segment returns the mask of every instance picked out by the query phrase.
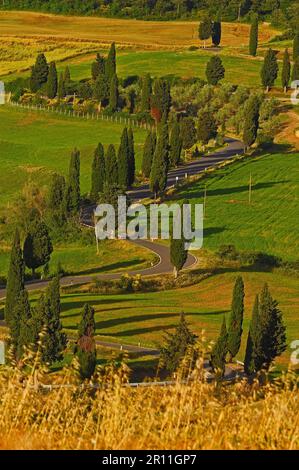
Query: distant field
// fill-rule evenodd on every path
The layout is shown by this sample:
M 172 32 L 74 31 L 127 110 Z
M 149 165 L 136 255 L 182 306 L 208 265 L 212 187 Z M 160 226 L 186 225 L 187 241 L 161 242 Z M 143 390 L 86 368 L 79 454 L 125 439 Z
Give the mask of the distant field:
M 93 40 L 99 43 L 109 43 L 113 41 L 125 45 L 134 45 L 150 47 L 186 47 L 199 44 L 198 33 L 198 22 L 160 22 L 103 18 L 59 16 L 28 12 L 0 11 L 0 27 L 1 35 L 30 36 L 49 36 L 57 38 L 68 38 L 82 40 Z M 249 31 L 249 24 L 223 23 L 223 46 L 241 46 L 248 43 Z M 266 42 L 277 33 L 269 25 L 265 24 L 260 29 L 260 42 Z
M 55 171 L 67 176 L 71 151 L 75 146 L 81 150 L 81 188 L 82 194 L 87 193 L 90 188 L 91 165 L 94 149 L 100 141 L 105 146 L 112 144 L 118 146 L 124 125 L 100 121 L 88 121 L 77 118 L 68 118 L 44 112 L 33 112 L 5 106 L 0 106 L 0 154 L 1 164 L 0 185 L 1 189 L 0 196 L 0 207 L 15 198 L 23 185 L 29 180 L 37 181 L 40 186 L 47 184 L 50 175 Z M 135 138 L 136 150 L 137 170 L 140 166 L 142 147 L 146 134 L 144 130 L 135 130 L 134 134 Z
M 279 256 L 287 260 L 299 260 L 298 222 L 299 218 L 299 153 L 294 153 L 266 155 L 248 160 L 216 172 L 210 179 L 206 180 L 207 186 L 207 206 L 206 213 L 204 247 L 214 250 L 224 244 L 234 244 L 237 248 L 242 250 L 259 251 Z M 199 181 L 177 195 L 178 199 L 188 199 L 193 203 L 203 203 L 204 183 Z M 252 205 L 248 203 L 250 173 L 252 176 L 253 184 Z

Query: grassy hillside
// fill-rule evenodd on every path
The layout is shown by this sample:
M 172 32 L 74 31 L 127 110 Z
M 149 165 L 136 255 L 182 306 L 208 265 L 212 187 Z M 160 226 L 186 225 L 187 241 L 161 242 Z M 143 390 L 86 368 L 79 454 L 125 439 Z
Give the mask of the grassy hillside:
M 0 109 L 0 155 L 2 171 L 0 175 L 0 208 L 17 196 L 19 190 L 28 180 L 37 181 L 41 186 L 47 183 L 51 174 L 55 171 L 67 176 L 71 150 L 76 146 L 81 152 L 81 185 L 82 195 L 90 190 L 90 182 L 91 166 L 94 149 L 100 141 L 106 146 L 111 143 L 118 146 L 123 128 L 123 124 L 117 124 L 103 121 L 88 121 L 78 118 L 69 118 L 43 112 L 33 112 L 14 108 L 3 105 Z M 142 147 L 146 134 L 144 130 L 135 130 L 134 134 L 136 146 L 137 168 L 140 168 Z
M 299 253 L 298 225 L 299 215 L 299 153 L 276 153 L 248 159 L 225 169 L 220 170 L 204 182 L 195 183 L 178 193 L 177 198 L 181 200 L 187 198 L 193 203 L 203 203 L 204 188 L 207 183 L 207 201 L 204 244 L 205 248 L 216 250 L 221 245 L 233 244 L 241 250 L 259 251 L 279 256 L 287 260 L 299 260 Z M 250 173 L 253 181 L 252 204 L 249 206 L 249 187 Z

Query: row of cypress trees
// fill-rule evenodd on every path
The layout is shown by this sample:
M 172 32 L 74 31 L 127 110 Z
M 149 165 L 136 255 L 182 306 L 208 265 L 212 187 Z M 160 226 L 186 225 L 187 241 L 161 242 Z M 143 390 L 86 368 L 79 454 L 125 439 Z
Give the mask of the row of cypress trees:
M 92 164 L 91 185 L 90 198 L 93 202 L 97 202 L 99 194 L 103 192 L 105 183 L 110 186 L 114 186 L 117 185 L 126 190 L 133 185 L 135 178 L 135 147 L 133 130 L 125 127 L 122 133 L 120 145 L 117 154 L 114 145 L 109 145 L 105 156 L 104 146 L 100 143 L 95 150 Z
M 268 370 L 274 359 L 282 354 L 286 349 L 286 328 L 284 324 L 282 315 L 277 302 L 271 295 L 268 285 L 266 283 L 260 295 L 256 297 L 248 335 L 244 365 L 245 372 L 249 375 L 260 372 L 262 370 Z M 215 371 L 219 370 L 224 373 L 226 361 L 231 362 L 236 357 L 240 350 L 243 331 L 244 305 L 245 292 L 243 279 L 240 275 L 236 281 L 234 287 L 230 318 L 228 328 L 224 317 L 220 334 L 211 353 L 211 363 Z

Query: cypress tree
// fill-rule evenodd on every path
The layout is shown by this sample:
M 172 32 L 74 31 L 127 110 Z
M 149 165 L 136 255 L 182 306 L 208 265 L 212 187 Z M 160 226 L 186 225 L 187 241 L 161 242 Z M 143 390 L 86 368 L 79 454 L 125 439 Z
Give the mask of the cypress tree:
M 159 194 L 165 190 L 167 183 L 167 178 L 169 162 L 169 150 L 168 131 L 168 127 L 167 123 L 163 121 L 160 125 L 155 152 L 154 154 L 151 171 L 150 180 L 150 189 L 154 194 L 156 199 Z
M 65 83 L 64 77 L 62 72 L 59 77 L 58 88 L 58 92 L 57 92 L 59 100 L 65 98 L 66 94 Z
M 211 17 L 205 16 L 199 25 L 198 34 L 199 39 L 204 41 L 204 49 L 206 46 L 206 40 L 210 38 L 212 33 L 212 22 L 210 18 Z
M 86 304 L 83 309 L 81 319 L 78 330 L 78 339 L 75 351 L 77 355 L 79 363 L 80 369 L 80 375 L 82 380 L 90 379 L 94 373 L 96 365 L 96 346 L 94 338 L 95 332 L 95 322 L 94 315 L 95 313 L 93 308 Z
M 48 228 L 44 222 L 37 217 L 36 217 L 30 222 L 29 230 L 26 236 L 24 243 L 24 258 L 25 264 L 28 268 L 32 270 L 32 274 L 34 275 L 36 269 L 44 265 L 50 261 L 50 257 L 53 251 L 53 246 L 50 237 L 49 233 Z
M 297 32 L 294 37 L 293 44 L 293 60 L 295 61 L 299 56 L 299 32 Z
M 107 82 L 110 84 L 112 80 L 113 77 L 116 76 L 116 50 L 115 43 L 112 43 L 110 49 L 108 56 L 105 62 L 105 74 L 107 78 Z
M 17 320 L 18 327 L 18 331 L 14 331 L 16 335 L 14 344 L 15 344 L 17 360 L 21 358 L 24 352 L 24 347 L 28 347 L 31 345 L 35 345 L 38 338 L 36 337 L 35 332 L 33 325 L 30 305 L 28 296 L 28 292 L 24 289 L 20 294 L 18 301 L 15 308 L 15 318 L 19 320 Z
M 124 188 L 125 190 L 128 188 L 129 184 L 130 177 L 129 172 L 129 147 L 128 132 L 127 128 L 124 128 L 121 138 L 121 141 L 118 152 L 118 182 L 119 186 Z
M 292 81 L 294 81 L 299 80 L 299 56 L 298 56 L 295 61 L 293 66 L 292 73 Z
M 69 83 L 71 80 L 70 70 L 68 66 L 66 66 L 64 73 L 64 80 L 65 84 L 69 84 Z
M 171 238 L 170 251 L 170 257 L 171 263 L 174 269 L 174 277 L 176 280 L 180 271 L 181 271 L 185 264 L 187 260 L 188 254 L 188 252 L 185 247 L 185 240 L 183 236 L 182 235 L 180 239 Z
M 262 66 L 261 73 L 262 85 L 265 87 L 267 92 L 268 92 L 270 88 L 274 85 L 276 79 L 277 79 L 279 67 L 278 66 L 277 58 L 276 57 L 276 53 L 270 48 L 265 55 L 263 67 Z
M 119 96 L 118 87 L 118 79 L 116 75 L 113 75 L 110 84 L 110 88 L 109 103 L 109 107 L 111 112 L 116 112 L 118 107 L 118 100 Z
M 196 142 L 196 129 L 194 119 L 191 117 L 184 117 L 180 122 L 180 134 L 182 141 L 182 145 L 184 150 L 187 150 L 193 147 L 193 146 Z
M 228 332 L 227 347 L 229 355 L 229 361 L 236 357 L 240 349 L 243 330 L 242 327 L 243 323 L 244 307 L 244 299 L 245 295 L 244 288 L 244 284 L 243 280 L 240 275 L 236 280 L 234 288 L 233 295 L 231 310 Z
M 254 373 L 255 369 L 254 353 L 257 354 L 257 349 L 259 342 L 259 334 L 260 336 L 259 329 L 260 326 L 259 321 L 259 296 L 257 295 L 256 297 L 252 315 L 252 319 L 250 323 L 244 362 L 244 370 L 247 375 L 251 375 Z
M 178 121 L 176 120 L 173 124 L 170 135 L 170 140 L 169 145 L 170 143 L 169 154 L 169 159 L 171 167 L 177 167 L 180 161 L 183 144 L 182 139 L 180 133 L 180 126 Z
M 90 197 L 93 202 L 97 202 L 99 194 L 103 191 L 104 184 L 105 180 L 105 163 L 104 148 L 101 142 L 97 147 L 95 151 L 92 166 L 91 184 L 91 188 Z
M 220 371 L 223 377 L 225 371 L 225 367 L 227 351 L 227 344 L 228 338 L 225 318 L 224 317 L 220 333 L 220 335 L 217 340 L 216 344 L 215 344 L 211 353 L 211 363 L 212 367 L 215 372 Z
M 245 118 L 243 136 L 243 141 L 245 146 L 245 150 L 252 145 L 256 140 L 258 130 L 259 126 L 259 117 L 260 103 L 258 97 L 252 95 L 247 101 L 245 107 Z
M 150 109 L 150 103 L 152 91 L 152 82 L 150 74 L 146 74 L 142 81 L 141 96 L 141 112 L 148 112 Z
M 71 155 L 69 170 L 69 176 L 67 188 L 65 193 L 65 197 L 66 201 L 65 204 L 66 208 L 66 212 L 71 215 L 75 215 L 78 213 L 80 205 L 80 152 L 75 148 Z
M 216 56 L 212 56 L 207 64 L 206 71 L 206 75 L 208 83 L 212 85 L 217 85 L 221 79 L 222 80 L 225 76 L 225 69 L 219 56 L 215 55 Z
M 115 147 L 111 144 L 108 148 L 106 155 L 105 162 L 105 171 L 106 183 L 109 185 L 115 185 L 118 180 L 118 165 L 116 155 Z
M 108 100 L 109 96 L 109 87 L 107 81 L 107 80 L 104 74 L 99 74 L 94 85 L 93 90 L 93 98 L 100 103 L 100 107 Z
M 47 81 L 47 95 L 49 99 L 53 99 L 57 96 L 58 84 L 58 80 L 56 66 L 55 62 L 51 62 L 49 66 L 49 71 Z
M 282 75 L 282 86 L 284 90 L 285 94 L 286 93 L 289 86 L 291 71 L 291 66 L 289 53 L 287 48 L 284 54 L 283 62 Z
M 49 212 L 49 217 L 52 225 L 60 227 L 65 223 L 66 219 L 65 209 L 64 204 L 65 191 L 66 185 L 65 179 L 62 175 L 54 174 L 50 186 L 47 201 L 47 205 Z
M 147 136 L 146 140 L 145 141 L 143 152 L 142 169 L 142 173 L 145 178 L 149 178 L 150 176 L 152 164 L 156 146 L 156 136 L 155 132 L 150 131 Z
M 258 43 L 258 32 L 259 26 L 258 19 L 258 15 L 254 15 L 251 26 L 250 35 L 249 49 L 249 53 L 250 55 L 255 57 L 257 53 Z
M 202 110 L 198 115 L 198 120 L 197 139 L 204 144 L 208 144 L 209 141 L 217 136 L 217 125 L 212 113 L 209 111 Z
M 10 328 L 14 322 L 14 308 L 17 302 L 21 292 L 24 290 L 24 267 L 23 254 L 21 249 L 19 232 L 17 229 L 15 232 L 10 258 L 9 272 L 8 273 L 6 291 L 5 316 L 5 320 L 7 324 Z
M 104 74 L 105 72 L 105 60 L 98 52 L 95 62 L 92 63 L 91 70 L 92 79 L 95 81 L 100 74 Z
M 220 17 L 215 21 L 213 22 L 212 27 L 212 39 L 213 45 L 217 47 L 220 45 L 221 41 L 222 30 L 221 21 Z
M 136 165 L 135 164 L 135 153 L 134 136 L 132 128 L 129 128 L 128 132 L 128 136 L 129 156 L 129 185 L 130 187 L 134 184 L 135 178 Z
M 164 116 L 167 121 L 171 106 L 171 91 L 169 82 L 165 80 L 161 79 L 157 79 L 154 83 L 153 88 L 153 94 L 151 98 L 151 112 L 156 121 L 159 123 Z
M 32 68 L 31 71 L 30 84 L 30 88 L 33 93 L 36 93 L 47 81 L 49 71 L 49 67 L 45 56 L 42 52 L 41 54 L 38 54 L 35 64 Z
M 183 312 L 180 316 L 180 320 L 178 325 L 173 333 L 166 332 L 166 335 L 164 340 L 165 344 L 161 350 L 160 359 L 160 364 L 171 374 L 175 372 L 179 367 L 182 360 L 185 356 L 189 348 L 195 345 L 197 338 L 197 336 L 191 332 L 185 318 L 185 314 Z

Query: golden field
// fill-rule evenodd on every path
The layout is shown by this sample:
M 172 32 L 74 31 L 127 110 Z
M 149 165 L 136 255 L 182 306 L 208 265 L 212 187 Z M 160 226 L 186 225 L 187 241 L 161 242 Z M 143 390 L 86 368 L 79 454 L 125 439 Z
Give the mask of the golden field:
M 74 387 L 59 387 L 47 392 L 38 391 L 37 383 L 43 381 L 42 373 L 32 361 L 32 375 L 25 377 L 19 369 L 2 371 L 0 378 L 0 449 L 72 449 L 94 450 L 99 449 L 122 450 L 157 449 L 204 450 L 216 449 L 233 450 L 245 449 L 272 450 L 294 450 L 299 448 L 299 396 L 295 376 L 285 376 L 280 383 L 260 386 L 257 382 L 250 386 L 244 381 L 232 385 L 208 384 L 200 380 L 202 369 L 199 361 L 194 383 L 185 386 L 178 382 L 171 387 L 153 387 L 134 389 L 125 387 L 127 369 L 124 364 L 117 370 L 112 366 L 103 371 L 99 384 L 104 382 L 105 386 L 92 391 L 88 388 L 79 390 L 75 385 L 74 373 L 70 370 L 64 374 L 62 385 L 74 383 Z

